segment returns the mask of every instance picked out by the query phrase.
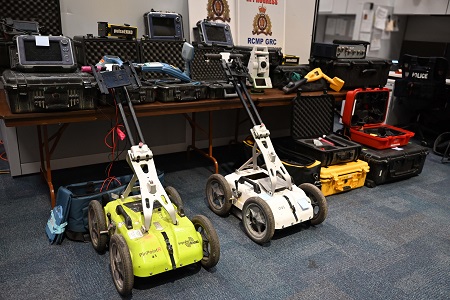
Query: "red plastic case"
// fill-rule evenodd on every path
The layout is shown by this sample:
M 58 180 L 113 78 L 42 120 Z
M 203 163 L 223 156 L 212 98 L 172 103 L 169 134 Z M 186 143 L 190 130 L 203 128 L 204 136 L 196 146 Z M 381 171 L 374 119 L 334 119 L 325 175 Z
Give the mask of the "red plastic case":
M 385 124 L 386 115 L 389 102 L 389 88 L 376 88 L 368 89 L 357 89 L 347 92 L 342 119 L 343 123 L 348 129 L 351 140 L 376 149 L 386 149 L 406 145 L 415 134 L 410 131 L 393 126 Z

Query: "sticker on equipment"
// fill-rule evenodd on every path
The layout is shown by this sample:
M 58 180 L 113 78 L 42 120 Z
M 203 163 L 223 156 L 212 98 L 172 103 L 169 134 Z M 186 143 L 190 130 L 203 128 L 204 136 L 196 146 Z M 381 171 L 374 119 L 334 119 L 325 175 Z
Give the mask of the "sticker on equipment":
M 143 236 L 142 232 L 139 230 L 129 230 L 128 233 L 130 239 L 134 239 L 139 238 Z

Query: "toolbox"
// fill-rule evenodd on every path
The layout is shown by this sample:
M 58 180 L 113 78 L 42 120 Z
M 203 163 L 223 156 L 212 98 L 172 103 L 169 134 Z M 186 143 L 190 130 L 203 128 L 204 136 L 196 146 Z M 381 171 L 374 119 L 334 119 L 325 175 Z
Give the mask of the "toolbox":
M 293 101 L 291 127 L 291 135 L 295 142 L 292 150 L 312 157 L 321 162 L 322 166 L 327 166 L 347 162 L 355 161 L 358 159 L 362 146 L 341 136 L 333 133 L 334 121 L 334 113 L 335 99 L 333 95 L 325 94 L 317 96 L 301 96 L 300 92 Z
M 315 185 L 319 188 L 321 188 L 320 174 L 321 168 L 321 162 L 316 160 L 313 158 L 292 150 L 292 145 L 293 141 L 290 137 L 272 138 L 272 142 L 275 150 L 282 163 L 292 178 L 294 184 L 299 185 L 303 183 L 310 183 Z M 252 156 L 252 149 L 254 145 L 254 141 L 252 136 L 248 136 L 244 141 L 245 153 L 246 153 L 245 158 L 246 160 Z
M 375 149 L 368 147 L 363 147 L 362 151 L 360 155 L 360 159 L 365 161 L 369 164 L 370 170 L 369 174 L 367 175 L 365 185 L 369 187 L 374 187 L 381 184 L 406 179 L 421 173 L 428 153 L 428 148 L 412 143 L 408 143 L 407 145 L 389 149 Z
M 324 196 L 327 196 L 347 191 L 364 186 L 367 175 L 369 173 L 370 168 L 368 163 L 362 160 L 358 160 L 356 161 L 350 162 L 324 167 L 321 168 L 320 176 L 320 180 L 322 185 L 321 189 Z
M 97 84 L 95 79 L 91 74 L 78 72 L 74 73 L 23 73 L 10 70 L 5 70 L 2 74 L 2 81 L 12 114 L 13 113 L 44 112 L 53 111 L 94 109 L 96 107 L 97 95 Z
M 198 83 L 174 83 L 170 84 L 159 82 L 157 85 L 157 100 L 160 102 L 180 102 L 193 101 L 207 99 L 208 93 L 208 88 L 206 84 Z
M 122 39 L 110 37 L 96 37 L 92 35 L 87 35 L 85 36 L 74 36 L 73 40 L 74 42 L 76 58 L 77 58 L 78 65 L 83 66 L 95 65 L 106 55 L 118 56 L 123 61 L 140 62 L 139 45 L 136 40 Z
M 391 148 L 408 144 L 410 138 L 414 136 L 413 132 L 383 123 L 386 117 L 389 100 L 389 89 L 385 88 L 375 88 L 373 89 L 358 89 L 347 92 L 343 114 L 342 121 L 348 132 L 352 141 L 378 149 L 384 149 Z
M 345 82 L 343 88 L 344 89 L 350 89 L 385 86 L 388 78 L 391 64 L 392 64 L 390 60 L 376 59 L 377 58 L 372 59 L 368 58 L 364 59 L 332 59 L 311 57 L 310 60 L 311 69 L 320 68 L 329 78 L 337 77 L 341 79 Z

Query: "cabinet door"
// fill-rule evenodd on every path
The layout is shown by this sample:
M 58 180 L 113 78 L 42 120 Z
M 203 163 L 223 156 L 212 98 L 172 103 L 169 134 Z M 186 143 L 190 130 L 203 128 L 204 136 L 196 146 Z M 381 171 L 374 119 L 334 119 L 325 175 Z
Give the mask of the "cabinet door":
M 427 15 L 434 14 L 441 15 L 446 13 L 449 1 L 450 0 L 432 0 L 434 1 L 426 0 L 396 0 L 394 6 L 394 14 L 422 14 Z
M 319 13 L 324 14 L 346 14 L 347 12 L 347 4 L 348 0 L 320 0 L 319 3 Z

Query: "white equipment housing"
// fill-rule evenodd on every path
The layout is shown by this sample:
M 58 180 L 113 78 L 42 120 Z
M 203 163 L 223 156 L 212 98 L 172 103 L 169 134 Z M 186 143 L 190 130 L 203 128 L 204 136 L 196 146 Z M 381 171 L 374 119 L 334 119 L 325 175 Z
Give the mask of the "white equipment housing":
M 254 88 L 272 88 L 272 84 L 269 75 L 269 52 L 267 46 L 254 46 L 251 52 L 249 61 L 248 66 L 249 74 L 253 82 L 251 83 Z

